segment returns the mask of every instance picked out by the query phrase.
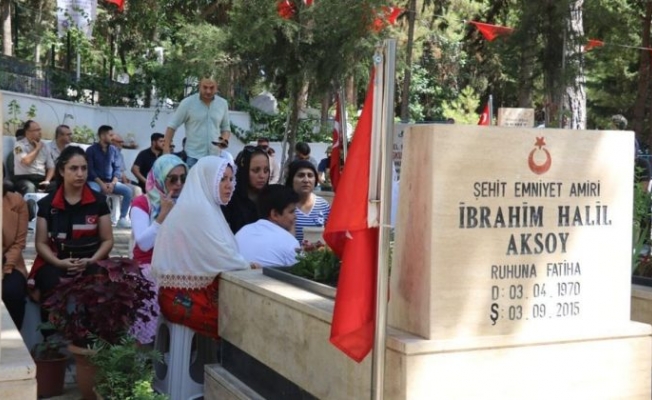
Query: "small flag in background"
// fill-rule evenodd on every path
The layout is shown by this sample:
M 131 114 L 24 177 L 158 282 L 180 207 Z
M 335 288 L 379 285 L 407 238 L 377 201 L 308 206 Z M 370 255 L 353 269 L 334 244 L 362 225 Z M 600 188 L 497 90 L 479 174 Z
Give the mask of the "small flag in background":
M 477 22 L 475 21 L 469 21 L 469 23 L 474 25 L 486 40 L 491 41 L 495 39 L 500 36 L 508 35 L 513 33 L 514 29 L 508 27 Z
M 340 102 L 339 95 L 336 95 L 335 105 L 336 111 L 334 125 L 332 135 L 332 152 L 330 158 L 329 168 L 330 172 L 330 180 L 334 191 L 336 191 L 340 178 L 340 160 L 344 138 L 342 138 L 341 131 L 342 121 L 340 109 Z
M 368 220 L 369 208 L 374 206 L 369 202 L 369 181 L 371 166 L 371 160 L 374 78 L 373 72 L 362 113 L 358 123 L 334 200 L 324 234 L 325 240 L 342 262 L 339 277 L 330 337 L 331 343 L 355 361 L 361 362 L 371 350 L 374 339 L 379 227 L 371 227 Z
M 491 124 L 490 111 L 489 103 L 487 103 L 484 108 L 477 125 L 487 125 L 487 126 Z
M 107 0 L 108 4 L 109 3 L 115 4 L 120 12 L 124 11 L 124 4 L 125 0 Z

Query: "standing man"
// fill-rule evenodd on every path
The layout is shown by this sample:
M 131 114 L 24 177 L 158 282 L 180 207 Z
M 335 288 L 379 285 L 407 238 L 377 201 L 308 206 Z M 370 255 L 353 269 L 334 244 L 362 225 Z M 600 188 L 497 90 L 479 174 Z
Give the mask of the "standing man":
M 147 176 L 157 158 L 162 154 L 164 142 L 164 135 L 160 133 L 153 133 L 150 137 L 150 148 L 141 151 L 137 156 L 131 169 L 131 171 L 138 180 L 138 184 L 144 193 L 146 190 L 146 184 Z
M 35 193 L 38 189 L 46 191 L 51 189 L 51 181 L 54 175 L 54 165 L 50 156 L 48 148 L 41 139 L 41 128 L 39 124 L 32 120 L 27 120 L 23 127 L 25 133 L 25 137 L 14 144 L 14 181 L 16 189 L 21 195 L 28 193 Z
M 209 155 L 220 155 L 221 149 L 217 146 L 213 146 L 212 142 L 228 141 L 231 135 L 227 101 L 216 95 L 217 89 L 217 82 L 211 77 L 205 77 L 200 80 L 198 93 L 189 96 L 182 101 L 172 119 L 169 123 L 165 133 L 164 154 L 171 153 L 170 147 L 175 131 L 180 125 L 184 124 L 187 141 L 185 149 L 187 156 L 187 167 L 192 167 L 199 158 Z
M 98 142 L 90 146 L 86 151 L 88 162 L 88 185 L 94 190 L 108 196 L 114 194 L 122 196 L 120 216 L 116 226 L 120 228 L 131 228 L 130 222 L 126 219 L 132 199 L 132 189 L 119 181 L 122 174 L 120 166 L 120 159 L 117 148 L 110 143 L 113 135 L 113 127 L 106 125 L 102 125 L 98 130 Z
M 119 182 L 123 183 L 131 188 L 133 193 L 131 198 L 134 198 L 143 194 L 143 191 L 138 184 L 133 184 L 129 178 L 126 172 L 126 165 L 124 160 L 124 156 L 122 152 L 124 144 L 124 140 L 120 134 L 114 132 L 112 137 L 111 144 L 117 148 L 120 160 L 121 177 L 119 178 Z
M 55 138 L 48 145 L 49 154 L 52 161 L 52 165 L 56 165 L 56 161 L 58 158 L 62 150 L 69 145 L 72 141 L 72 131 L 68 125 L 58 125 L 55 130 Z

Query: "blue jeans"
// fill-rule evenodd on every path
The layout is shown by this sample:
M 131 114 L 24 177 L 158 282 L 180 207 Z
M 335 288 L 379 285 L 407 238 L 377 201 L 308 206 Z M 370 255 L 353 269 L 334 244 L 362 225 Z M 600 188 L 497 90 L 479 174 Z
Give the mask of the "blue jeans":
M 120 212 L 120 218 L 126 218 L 131 204 L 133 191 L 130 187 L 119 182 L 114 186 L 113 194 L 120 195 L 122 198 Z M 103 193 L 100 188 L 99 184 L 93 181 L 88 183 L 91 189 L 99 193 Z

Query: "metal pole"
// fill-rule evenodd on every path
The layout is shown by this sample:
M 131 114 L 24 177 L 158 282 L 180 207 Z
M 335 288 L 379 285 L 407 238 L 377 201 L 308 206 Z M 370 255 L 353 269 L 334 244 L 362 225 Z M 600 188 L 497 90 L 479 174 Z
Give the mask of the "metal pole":
M 396 39 L 386 39 L 385 44 L 385 71 L 377 71 L 378 75 L 384 73 L 384 82 L 381 131 L 382 135 L 381 150 L 382 154 L 381 165 L 380 206 L 380 221 L 378 259 L 375 338 L 372 362 L 372 399 L 379 400 L 383 399 L 384 388 L 387 312 L 388 286 L 389 280 L 389 264 L 391 199 L 392 173 L 393 164 L 392 157 L 394 122 L 395 63 L 396 55 Z
M 340 125 L 340 140 L 342 144 L 343 154 L 344 161 L 346 159 L 348 148 L 348 141 L 347 122 L 345 101 L 345 92 L 344 87 L 340 87 L 340 89 L 338 92 L 339 99 Z
M 489 126 L 494 125 L 493 122 L 493 96 L 491 95 L 489 95 Z
M 78 48 L 77 51 L 77 58 L 76 63 L 77 61 L 76 70 L 76 81 L 78 82 L 80 81 L 81 65 L 81 56 Z

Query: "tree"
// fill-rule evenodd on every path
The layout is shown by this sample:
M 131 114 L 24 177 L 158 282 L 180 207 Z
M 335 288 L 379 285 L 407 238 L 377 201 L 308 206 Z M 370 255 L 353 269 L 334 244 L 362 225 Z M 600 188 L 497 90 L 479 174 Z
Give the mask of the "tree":
M 10 0 L 0 0 L 0 18 L 2 22 L 2 39 L 3 54 L 7 56 L 13 56 L 12 30 L 11 17 L 12 8 L 12 4 Z
M 584 37 L 582 11 L 583 0 L 571 0 L 569 4 L 569 14 L 566 19 L 566 32 L 563 51 L 564 51 L 564 63 L 566 83 L 563 98 L 563 102 L 564 110 L 568 110 L 568 118 L 564 124 L 564 128 L 577 129 L 586 129 L 586 98 L 583 53 L 584 46 L 583 43 Z
M 374 43 L 378 38 L 370 28 L 381 1 L 373 0 L 354 2 L 343 0 L 323 0 L 309 5 L 300 0 L 272 2 L 268 0 L 253 0 L 246 2 L 235 2 L 229 16 L 229 52 L 233 55 L 235 62 L 251 79 L 259 79 L 287 94 L 291 110 L 287 127 L 289 147 L 288 158 L 292 156 L 298 124 L 300 106 L 309 91 L 319 98 L 337 86 L 342 85 L 346 76 L 354 69 L 356 61 L 370 60 Z M 366 53 L 370 57 L 360 57 Z

